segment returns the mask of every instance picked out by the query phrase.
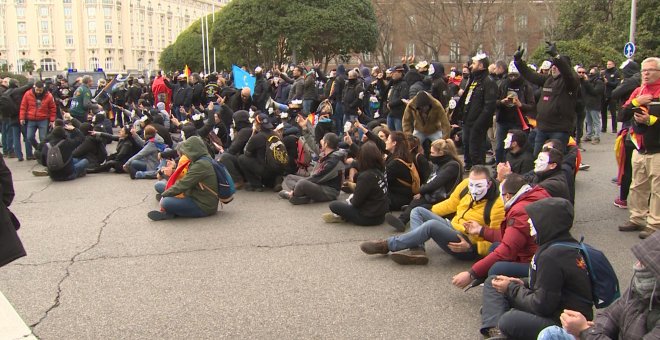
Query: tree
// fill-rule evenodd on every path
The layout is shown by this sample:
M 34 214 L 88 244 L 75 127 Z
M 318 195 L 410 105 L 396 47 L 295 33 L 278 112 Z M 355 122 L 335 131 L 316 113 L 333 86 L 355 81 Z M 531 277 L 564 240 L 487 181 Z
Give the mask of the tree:
M 29 59 L 27 60 L 25 60 L 23 64 L 23 71 L 28 73 L 28 74 L 32 75 L 32 72 L 35 70 L 36 66 L 35 62 L 33 60 Z
M 191 70 L 195 71 L 203 69 L 201 30 L 201 23 L 199 19 L 178 36 L 174 43 L 166 47 L 161 53 L 159 61 L 159 65 L 163 70 L 170 71 L 183 69 L 186 64 Z
M 557 27 L 557 39 L 566 41 L 577 40 L 581 39 L 587 41 L 597 42 L 599 46 L 609 47 L 617 51 L 622 51 L 624 45 L 629 39 L 630 11 L 630 0 L 568 0 L 562 2 L 558 5 L 559 17 Z M 638 62 L 647 57 L 660 55 L 660 42 L 657 38 L 657 33 L 660 29 L 660 10 L 655 0 L 637 0 L 637 24 L 635 41 L 638 48 L 634 58 Z
M 561 55 L 565 55 L 569 57 L 573 65 L 581 65 L 588 67 L 595 65 L 605 65 L 608 59 L 617 62 L 622 62 L 624 58 L 621 53 L 611 48 L 593 44 L 585 39 L 580 40 L 562 41 L 557 41 L 557 48 Z M 549 58 L 545 53 L 545 44 L 539 47 L 530 55 L 530 61 L 539 65 L 545 60 Z

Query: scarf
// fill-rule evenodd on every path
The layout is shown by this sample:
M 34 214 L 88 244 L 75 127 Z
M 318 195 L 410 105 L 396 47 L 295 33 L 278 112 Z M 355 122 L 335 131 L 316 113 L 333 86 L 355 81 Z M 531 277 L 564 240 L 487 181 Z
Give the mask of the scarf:
M 512 198 L 505 203 L 505 211 L 508 211 L 522 195 L 532 190 L 532 187 L 529 185 L 523 185 L 519 190 Z
M 644 299 L 651 299 L 656 291 L 657 281 L 656 277 L 651 271 L 646 268 L 639 265 L 638 263 L 633 266 L 633 271 L 634 273 L 632 281 L 632 286 L 635 292 L 640 295 Z

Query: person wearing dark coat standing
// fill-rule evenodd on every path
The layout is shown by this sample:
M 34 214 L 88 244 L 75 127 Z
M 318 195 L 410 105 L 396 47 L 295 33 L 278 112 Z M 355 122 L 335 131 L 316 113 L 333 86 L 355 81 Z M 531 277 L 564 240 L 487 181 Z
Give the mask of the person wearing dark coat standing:
M 6 165 L 2 156 L 0 156 L 0 187 L 2 194 L 2 199 L 0 203 L 0 267 L 1 267 L 21 257 L 26 256 L 26 252 L 16 231 L 20 226 L 19 222 L 9 208 L 15 196 L 11 171 Z

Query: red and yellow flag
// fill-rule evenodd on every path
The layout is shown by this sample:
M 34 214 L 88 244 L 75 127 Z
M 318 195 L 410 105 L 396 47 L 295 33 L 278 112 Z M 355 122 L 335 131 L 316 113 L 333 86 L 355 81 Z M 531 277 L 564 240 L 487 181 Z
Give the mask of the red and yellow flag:
M 188 78 L 190 77 L 191 72 L 187 64 L 186 64 L 183 71 L 184 75 Z

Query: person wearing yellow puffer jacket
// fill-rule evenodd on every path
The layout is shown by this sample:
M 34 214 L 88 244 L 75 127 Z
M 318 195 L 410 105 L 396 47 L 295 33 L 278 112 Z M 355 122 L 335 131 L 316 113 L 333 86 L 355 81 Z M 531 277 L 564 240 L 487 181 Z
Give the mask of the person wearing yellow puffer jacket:
M 447 199 L 434 205 L 431 210 L 421 207 L 412 210 L 410 222 L 411 229 L 408 233 L 391 237 L 386 240 L 370 241 L 361 244 L 362 251 L 368 254 L 387 254 L 392 252 L 390 256 L 392 260 L 400 264 L 428 264 L 428 258 L 424 249 L 424 244 L 428 239 L 432 239 L 447 253 L 461 260 L 473 260 L 487 255 L 491 246 L 483 237 L 468 235 L 465 230 L 464 223 L 474 221 L 480 225 L 487 226 L 492 229 L 498 229 L 505 215 L 503 202 L 499 195 L 498 183 L 492 178 L 488 169 L 483 166 L 473 166 L 470 172 L 469 178 L 462 181 Z M 445 217 L 455 214 L 451 221 Z M 408 251 L 400 250 L 411 249 Z

